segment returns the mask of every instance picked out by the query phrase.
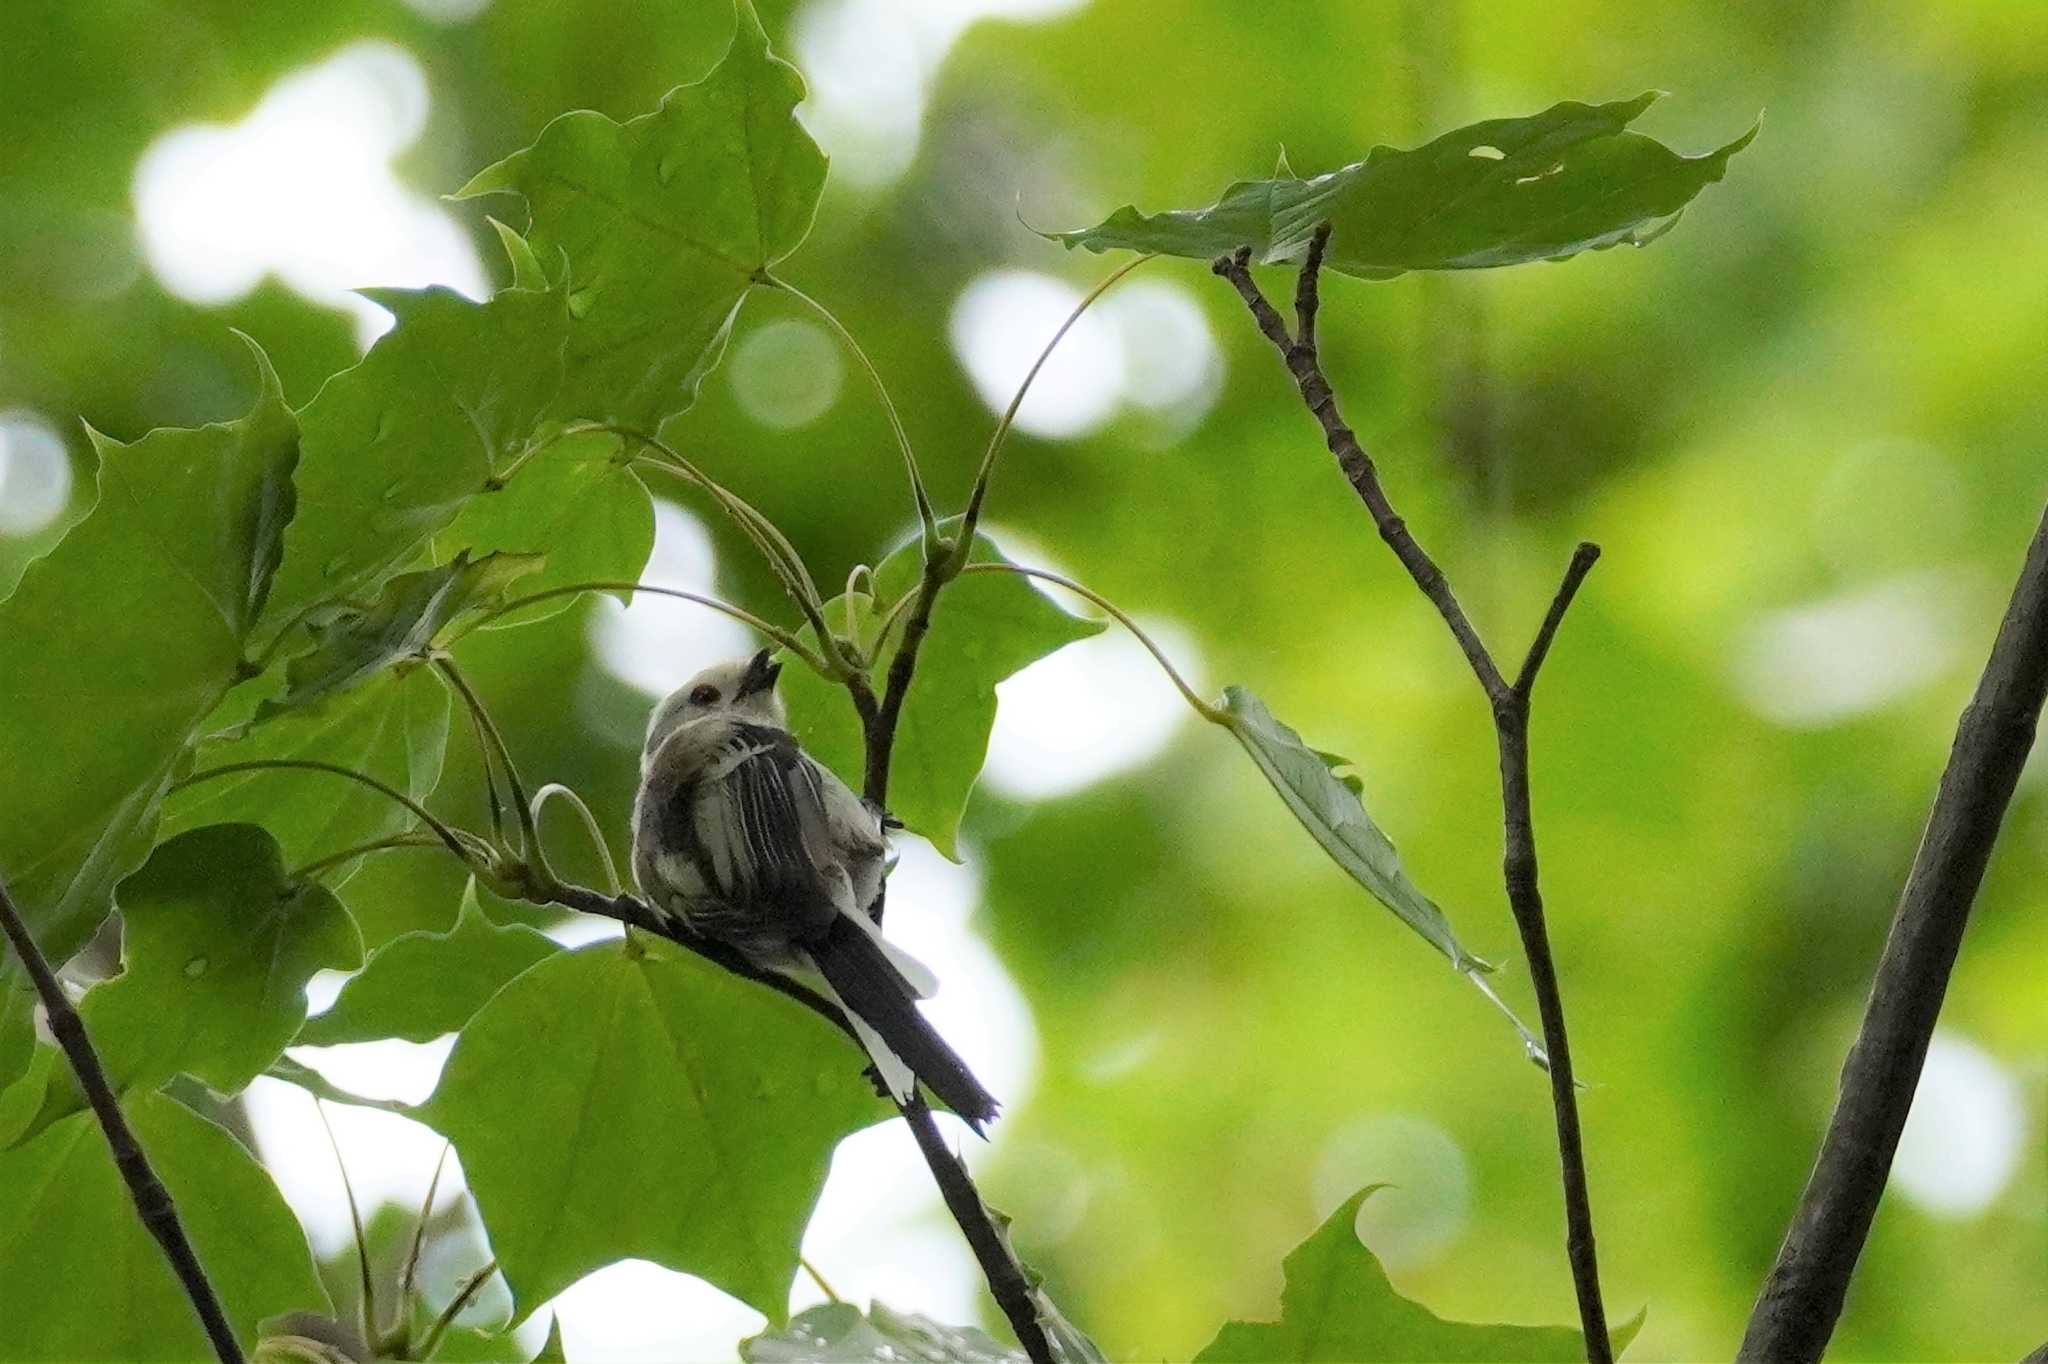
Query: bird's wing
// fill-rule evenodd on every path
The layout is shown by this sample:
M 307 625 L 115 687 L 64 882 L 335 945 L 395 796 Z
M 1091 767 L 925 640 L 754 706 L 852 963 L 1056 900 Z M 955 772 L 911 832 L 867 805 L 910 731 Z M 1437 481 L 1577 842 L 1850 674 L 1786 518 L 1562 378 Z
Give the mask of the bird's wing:
M 816 772 L 786 730 L 739 723 L 713 753 L 696 787 L 691 826 L 708 881 L 729 901 L 744 903 L 775 902 L 787 913 L 810 925 L 829 921 L 830 914 L 846 909 L 851 897 Z

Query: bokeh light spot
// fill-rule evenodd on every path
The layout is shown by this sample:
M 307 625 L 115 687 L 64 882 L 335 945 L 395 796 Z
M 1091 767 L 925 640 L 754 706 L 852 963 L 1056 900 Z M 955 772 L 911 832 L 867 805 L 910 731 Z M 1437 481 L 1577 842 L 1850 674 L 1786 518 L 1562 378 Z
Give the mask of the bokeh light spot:
M 71 464 L 64 442 L 53 427 L 38 414 L 25 408 L 0 412 L 0 535 L 27 535 L 43 529 L 59 516 L 69 502 L 72 486 Z
M 1365 1201 L 1356 1223 L 1360 1239 L 1390 1269 L 1421 1265 L 1433 1260 L 1456 1239 L 1468 1220 L 1471 1202 L 1471 1175 L 1463 1151 L 1443 1129 L 1419 1117 L 1395 1113 L 1368 1117 L 1339 1129 L 1326 1140 L 1317 1159 L 1311 1185 L 1318 1218 L 1325 1217 L 1358 1190 L 1372 1184 L 1388 1184 Z
M 1057 277 L 1026 270 L 1004 269 L 986 272 L 968 284 L 953 307 L 949 328 L 953 351 L 991 412 L 1004 411 L 1042 350 L 1083 297 L 1080 291 Z M 1018 429 L 1044 437 L 1069 438 L 1092 431 L 1111 418 L 1122 396 L 1125 382 L 1124 352 L 1118 336 L 1101 314 L 1093 310 L 1078 319 L 1037 377 L 1017 416 Z
M 708 664 L 746 652 L 752 645 L 751 632 L 726 615 L 692 602 L 640 592 L 628 607 L 604 597 L 590 625 L 597 660 L 611 675 L 651 697 L 663 697 Z M 710 536 L 700 519 L 670 501 L 655 498 L 655 541 L 640 581 L 652 585 L 713 595 L 715 578 L 715 554 Z
M 442 284 L 481 298 L 490 286 L 461 227 L 432 200 L 407 189 L 393 173 L 393 160 L 416 140 L 425 126 L 429 100 L 424 74 L 412 55 L 387 41 L 360 42 L 277 82 L 243 121 L 232 125 L 188 124 L 165 133 L 146 150 L 136 170 L 133 191 L 142 242 L 150 267 L 168 291 L 195 302 L 216 306 L 244 296 L 269 273 L 310 299 L 347 311 L 356 319 L 359 342 L 366 346 L 393 324 L 387 312 L 349 291 L 368 285 L 414 287 Z
M 822 328 L 802 320 L 782 320 L 769 323 L 750 332 L 737 348 L 727 369 L 736 401 L 751 419 L 771 429 L 788 430 L 804 427 L 826 414 L 838 399 L 846 374 L 839 348 Z
M 2001 1064 L 1976 1044 L 1952 1032 L 1938 1029 L 1931 1041 L 1912 1106 L 1894 1158 L 1890 1179 L 1904 1196 L 1928 1214 L 1964 1219 L 1985 1212 L 2013 1178 L 2024 1145 L 2025 1117 L 2017 1083 Z
M 1759 713 L 1790 728 L 1815 728 L 1836 724 L 1887 705 L 1942 674 L 1954 659 L 1959 645 L 1955 604 L 1970 597 L 1955 574 L 1937 573 L 1904 576 L 1816 602 L 1772 612 L 1751 625 L 1737 648 L 1736 683 L 1745 701 Z

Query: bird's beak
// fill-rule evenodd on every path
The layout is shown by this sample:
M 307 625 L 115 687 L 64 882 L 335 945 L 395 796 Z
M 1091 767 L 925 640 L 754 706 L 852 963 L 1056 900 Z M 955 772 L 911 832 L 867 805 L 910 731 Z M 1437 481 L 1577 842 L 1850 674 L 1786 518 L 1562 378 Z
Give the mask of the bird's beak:
M 782 666 L 779 662 L 773 661 L 771 650 L 764 649 L 753 656 L 740 679 L 734 699 L 738 700 L 772 690 L 776 683 Z

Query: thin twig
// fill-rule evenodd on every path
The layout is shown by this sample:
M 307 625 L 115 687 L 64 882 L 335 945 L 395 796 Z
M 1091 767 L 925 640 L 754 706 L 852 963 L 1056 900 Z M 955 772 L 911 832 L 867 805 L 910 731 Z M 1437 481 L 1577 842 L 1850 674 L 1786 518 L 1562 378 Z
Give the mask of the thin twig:
M 1339 412 L 1334 392 L 1322 369 L 1316 340 L 1320 271 L 1330 230 L 1326 223 L 1315 232 L 1295 286 L 1296 336 L 1250 277 L 1248 248 L 1214 259 L 1212 269 L 1236 288 L 1261 331 L 1280 353 L 1307 407 L 1321 426 L 1328 449 L 1371 516 L 1380 535 L 1448 626 L 1492 708 L 1502 780 L 1504 879 L 1541 1015 L 1559 1150 L 1567 1228 L 1567 1250 L 1590 1364 L 1611 1364 L 1612 1352 L 1601 1294 L 1574 1079 L 1562 1001 L 1539 893 L 1529 790 L 1528 731 L 1530 690 L 1565 613 L 1600 551 L 1592 544 L 1578 547 L 1515 684 L 1509 685 L 1433 559 L 1424 551 L 1388 500 L 1373 462 Z
M 440 651 L 434 656 L 433 663 L 457 692 L 473 719 L 479 732 L 487 774 L 493 749 L 506 782 L 511 804 L 515 807 L 522 837 L 521 848 L 525 855 L 544 868 L 545 858 L 541 848 L 534 809 L 502 732 L 476 692 L 468 683 L 452 656 Z
M 1211 267 L 1232 284 L 1243 297 L 1263 333 L 1281 353 L 1309 409 L 1321 425 L 1328 448 L 1370 514 L 1381 537 L 1389 545 L 1421 591 L 1439 611 L 1490 700 L 1497 700 L 1508 686 L 1435 561 L 1419 545 L 1389 501 L 1380 482 L 1376 466 L 1339 414 L 1332 388 L 1323 374 L 1315 347 L 1297 344 L 1249 274 L 1249 250 L 1216 258 Z M 1297 289 L 1297 305 L 1306 309 L 1311 331 L 1318 302 L 1313 282 Z M 1311 260 L 1321 259 L 1311 239 Z
M 461 1312 L 467 1308 L 488 1281 L 498 1271 L 498 1262 L 493 1259 L 471 1275 L 460 1285 L 457 1292 L 432 1326 L 419 1348 L 418 1358 L 430 1359 L 438 1348 L 444 1336 Z
M 1822 1357 L 1879 1204 L 1973 904 L 2034 735 L 2048 685 L 2048 514 L 2033 539 L 1972 701 L 1962 712 L 1952 749 L 1876 970 L 1864 1018 L 1843 1069 L 1836 1107 L 1786 1236 L 1749 1320 L 1739 1360 L 1799 1363 Z
M 241 1364 L 244 1358 L 218 1298 L 186 1234 L 171 1196 L 154 1171 L 122 1110 L 80 1018 L 32 936 L 4 884 L 0 882 L 0 926 L 18 954 L 44 1006 L 48 1023 L 94 1112 L 141 1221 L 157 1240 L 169 1265 L 183 1287 L 221 1364 Z
M 298 770 L 322 772 L 346 778 L 377 791 L 405 807 L 430 828 L 448 850 L 467 865 L 470 861 L 469 853 L 454 831 L 415 800 L 385 782 L 350 768 L 321 761 L 294 759 L 272 759 L 230 763 L 192 773 L 168 788 L 174 791 L 238 772 L 266 770 Z

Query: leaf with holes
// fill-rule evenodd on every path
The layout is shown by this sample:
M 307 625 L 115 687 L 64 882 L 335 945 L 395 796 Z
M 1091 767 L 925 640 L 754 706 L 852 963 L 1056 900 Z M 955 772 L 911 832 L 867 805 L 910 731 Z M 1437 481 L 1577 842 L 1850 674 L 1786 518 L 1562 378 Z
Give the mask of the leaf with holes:
M 566 257 L 572 314 L 565 387 L 556 410 L 565 417 L 609 420 L 651 431 L 692 404 L 702 379 L 719 358 L 740 302 L 766 269 L 791 254 L 807 235 L 824 181 L 826 158 L 794 116 L 805 89 L 796 70 L 773 55 L 750 2 L 738 0 L 734 38 L 723 58 L 702 81 L 672 91 L 656 111 L 622 124 L 591 110 L 566 114 L 550 123 L 533 145 L 480 172 L 455 197 L 512 191 L 526 198 L 532 219 L 527 238 L 541 263 Z
M 1359 1241 L 1355 1225 L 1362 1204 L 1380 1185 L 1353 1195 L 1285 1260 L 1280 1320 L 1272 1322 L 1230 1322 L 1196 1358 L 1196 1364 L 1365 1364 L 1369 1361 L 1555 1361 L 1566 1364 L 1586 1358 L 1584 1336 L 1575 1328 L 1460 1323 L 1445 1320 L 1397 1292 L 1376 1257 Z M 1618 1356 L 1640 1331 L 1644 1313 L 1610 1332 Z
M 286 669 L 287 686 L 279 698 L 258 708 L 258 721 L 335 695 L 396 664 L 425 660 L 442 632 L 463 613 L 497 605 L 513 581 L 540 568 L 542 556 L 494 553 L 472 561 L 463 551 L 445 565 L 393 577 L 368 603 L 340 608 L 310 627 L 316 641 L 312 649 L 289 660 Z
M 281 538 L 293 513 L 292 475 L 299 433 L 269 364 L 251 342 L 261 381 L 259 397 L 242 420 L 195 429 L 159 429 L 128 445 L 94 433 L 100 462 L 98 505 L 50 554 L 31 565 L 0 614 L 0 870 L 45 954 L 60 963 L 79 949 L 106 915 L 113 885 L 147 856 L 160 802 L 194 731 L 243 675 L 245 651 L 278 564 Z M 12 1079 L 25 1059 L 16 967 L 8 953 L 0 969 L 0 1085 Z
M 531 1312 L 584 1275 L 623 1258 L 640 1257 L 705 1279 L 779 1322 L 785 1317 L 799 1241 L 839 1139 L 889 1113 L 863 1077 L 864 1056 L 849 1038 L 790 1000 L 659 942 L 640 949 L 615 942 L 551 956 L 512 980 L 463 1028 L 438 1087 L 417 1115 L 454 1142 L 521 1315 Z
M 19 1148 L 0 1154 L 0 1282 L 6 1285 L 6 1328 L 0 1331 L 0 1361 L 103 1360 L 180 1362 L 213 1357 L 186 1295 L 136 1211 L 93 1115 L 80 1111 L 51 1126 Z M 296 1310 L 331 1310 L 302 1229 L 269 1177 L 232 1135 L 164 1096 L 148 1093 L 124 1104 L 132 1128 L 168 1191 L 237 1337 L 255 1341 L 260 1321 Z
M 956 861 L 958 824 L 985 759 L 997 709 L 996 686 L 1006 678 L 1071 642 L 1100 633 L 1102 623 L 1071 615 L 1019 574 L 965 574 L 944 589 L 918 657 L 918 665 L 897 732 L 888 804 L 894 816 Z M 793 729 L 808 750 L 856 790 L 863 787 L 864 749 L 861 727 L 842 688 L 799 666 L 784 669 L 782 689 Z M 891 553 L 874 571 L 874 593 L 828 602 L 824 614 L 828 627 L 839 628 L 851 604 L 856 635 L 870 653 L 888 609 L 919 589 L 923 562 L 920 544 L 914 540 Z M 991 539 L 977 534 L 971 562 L 1008 562 Z M 900 639 L 909 606 L 889 622 L 890 644 Z M 956 517 L 941 524 L 946 533 L 958 533 Z M 874 683 L 880 693 L 886 680 L 878 666 Z
M 465 893 L 456 925 L 446 933 L 415 932 L 401 935 L 372 954 L 362 972 L 347 982 L 329 1010 L 306 1021 L 295 1041 L 302 1045 L 330 1045 L 394 1038 L 423 1043 L 460 1030 L 505 984 L 560 949 L 542 933 L 523 925 L 495 925 L 483 914 L 473 880 Z
M 362 964 L 361 942 L 353 921 L 332 893 L 316 883 L 289 880 L 277 843 L 263 829 L 240 823 L 197 828 L 157 847 L 144 867 L 123 882 L 117 892 L 125 929 L 122 973 L 88 991 L 80 1009 L 112 1081 L 121 1089 L 152 1087 L 184 1071 L 221 1093 L 236 1093 L 280 1055 L 305 1018 L 305 984 L 319 969 L 350 970 Z
M 1673 226 L 1682 211 L 1756 135 L 1757 126 L 1713 152 L 1687 157 L 1628 127 L 1659 97 L 1653 93 L 1597 106 L 1565 101 L 1533 116 L 1476 122 L 1409 151 L 1377 146 L 1364 160 L 1315 178 L 1239 182 L 1208 208 L 1145 215 L 1127 206 L 1094 228 L 1045 235 L 1066 245 L 1209 258 L 1244 245 L 1265 264 L 1300 259 L 1320 223 L 1333 226 L 1324 264 L 1330 269 L 1369 279 L 1388 279 L 1413 270 L 1476 269 L 1555 259 L 1623 244 L 1644 245 Z

